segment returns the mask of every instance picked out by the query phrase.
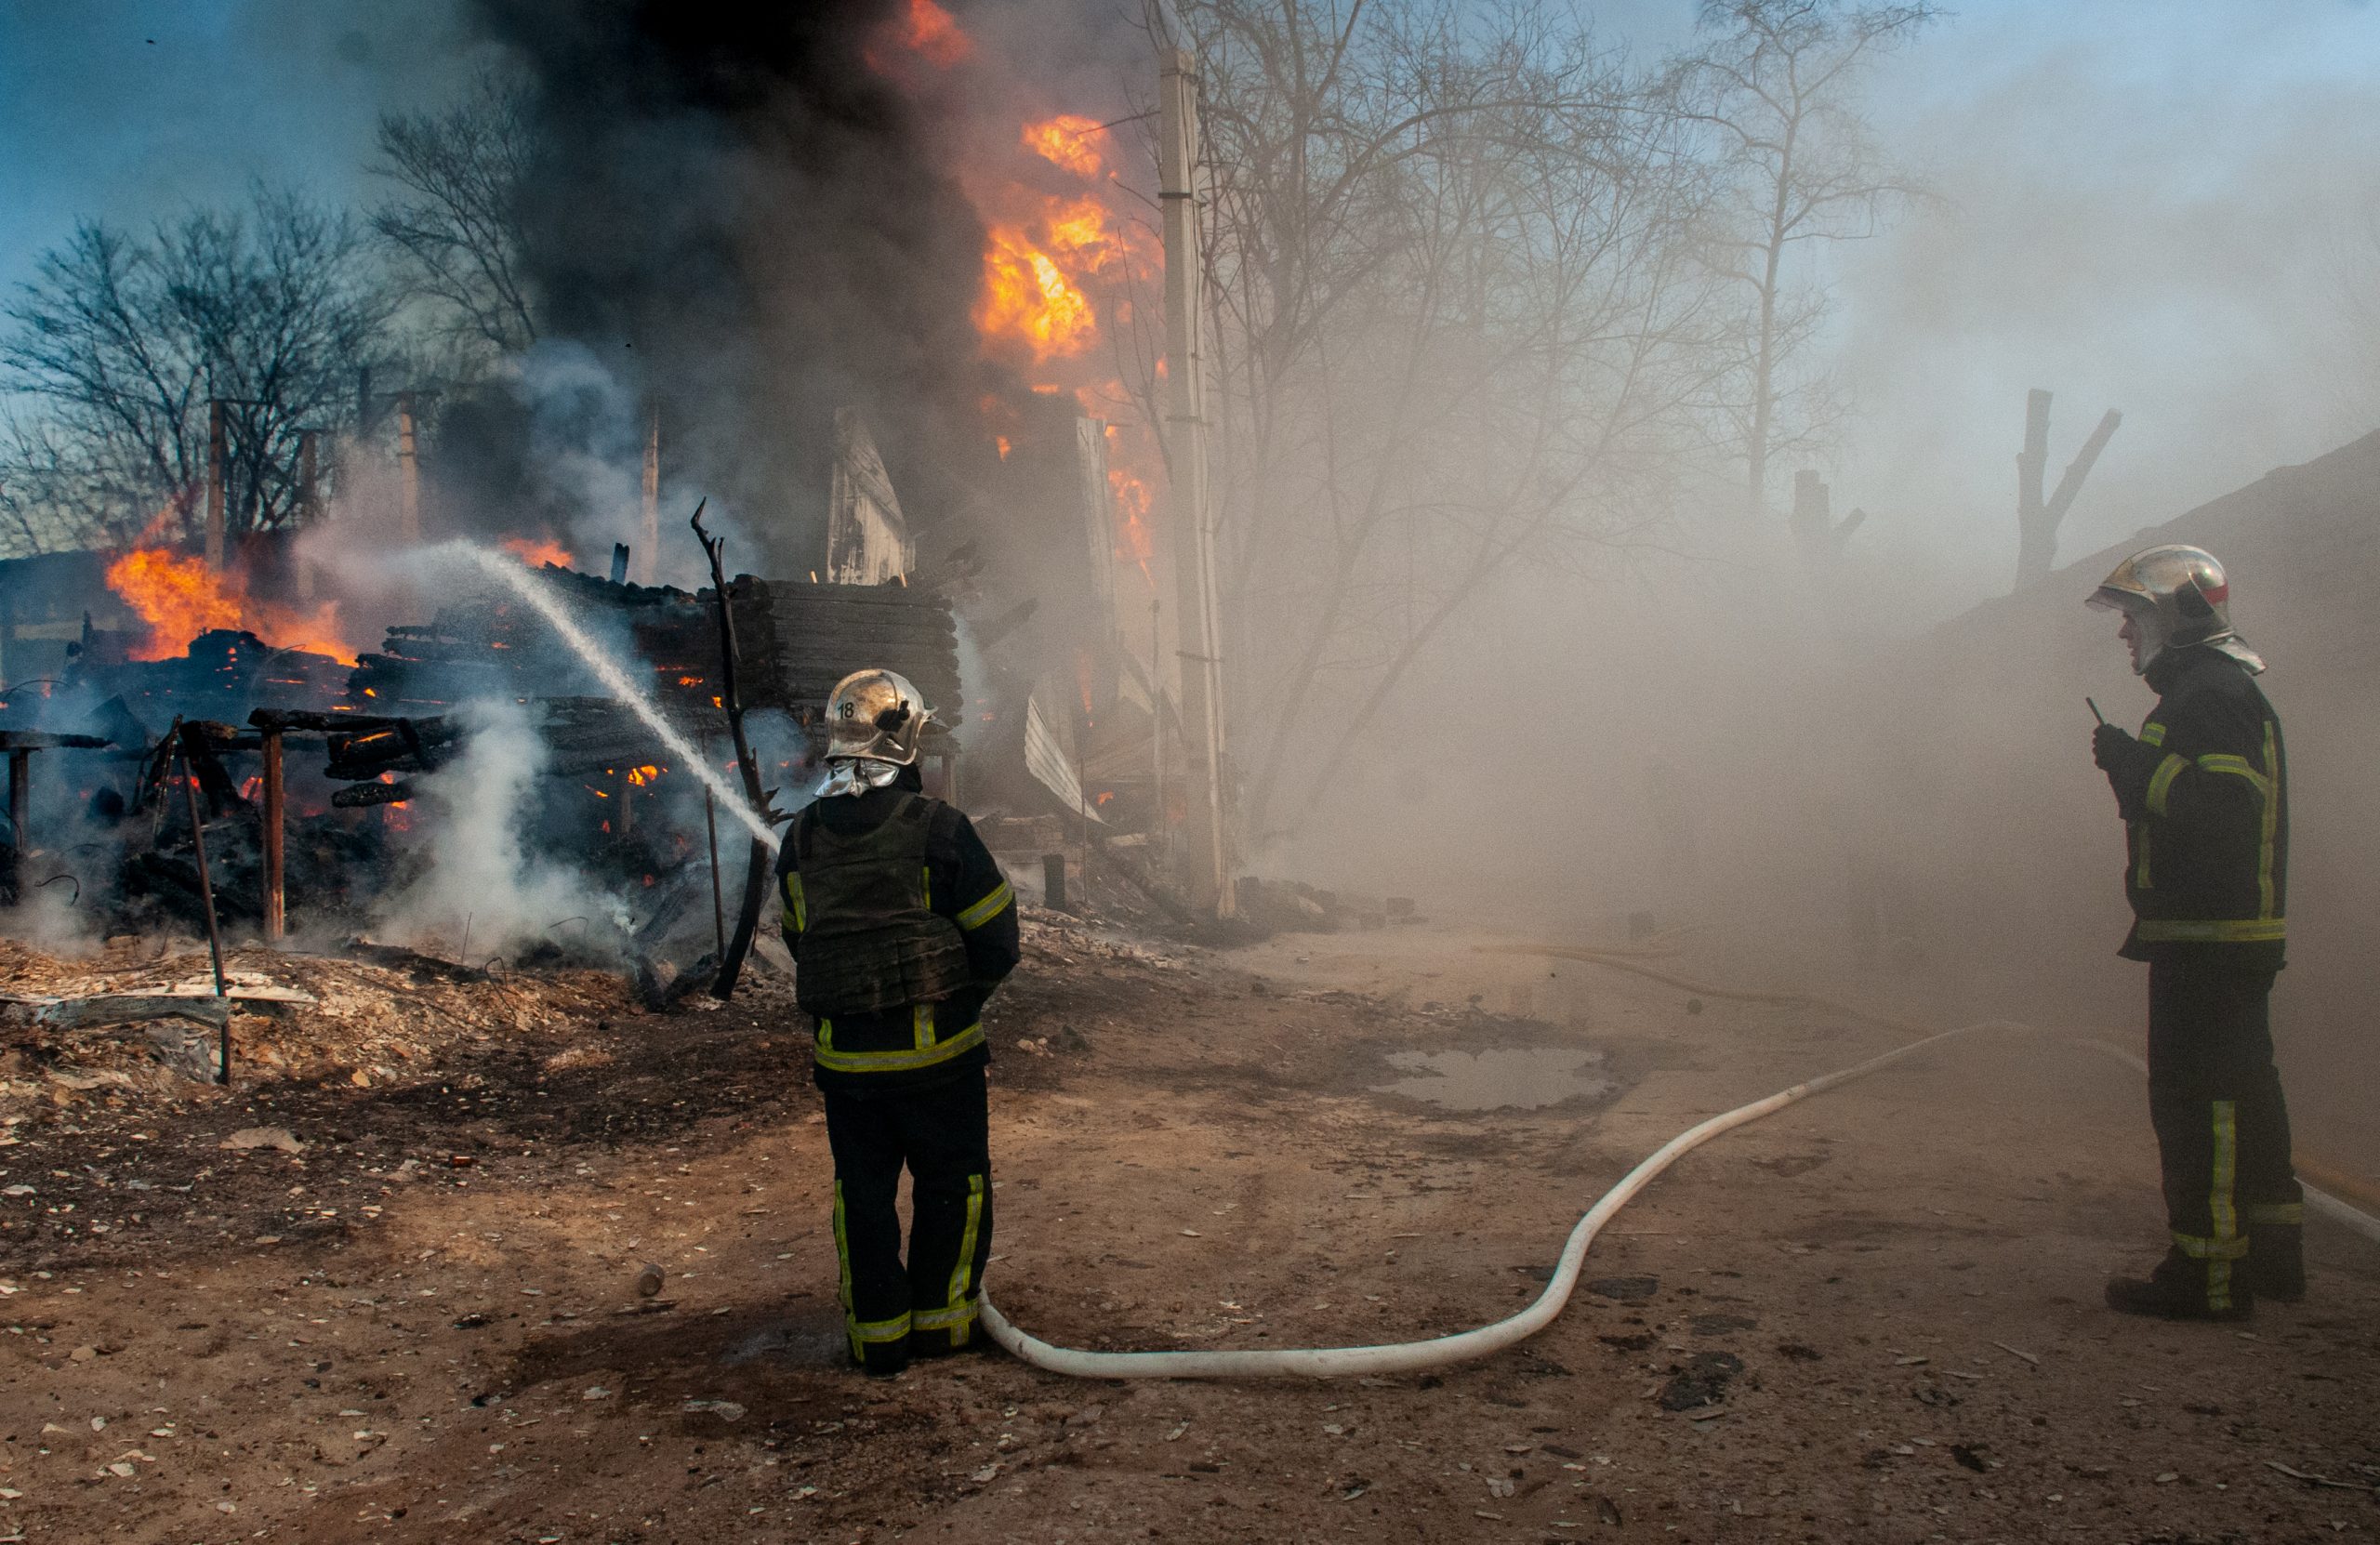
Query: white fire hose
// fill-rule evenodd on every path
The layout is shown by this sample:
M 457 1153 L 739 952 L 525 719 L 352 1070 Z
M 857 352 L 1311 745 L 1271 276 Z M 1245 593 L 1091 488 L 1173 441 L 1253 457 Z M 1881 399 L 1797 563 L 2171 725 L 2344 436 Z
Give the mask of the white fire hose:
M 1276 1350 L 1098 1352 L 1055 1346 L 1018 1329 L 985 1294 L 980 1309 L 982 1326 L 998 1345 L 1026 1363 L 1057 1374 L 1090 1379 L 1329 1377 L 1406 1372 L 1483 1357 L 1540 1331 L 1559 1315 L 1576 1288 L 1591 1243 L 1606 1223 L 1679 1157 L 1715 1136 L 1768 1116 L 1805 1098 L 1855 1081 L 1926 1048 L 1983 1028 L 2030 1029 L 2013 1021 L 1987 1021 L 1936 1034 L 1706 1119 L 1674 1137 L 1636 1166 L 1593 1206 L 1573 1228 L 1553 1275 L 1539 1299 L 1511 1317 L 1457 1334 L 1420 1340 L 1375 1345 Z M 1518 945 L 1514 952 L 1552 955 L 1624 969 L 1705 996 L 1824 1007 L 1879 1023 L 1899 1024 L 1831 1001 L 1792 995 L 1738 993 L 1683 981 L 1604 952 Z M 2380 1220 L 2311 1185 L 2304 1187 L 2307 1202 L 2369 1238 L 2380 1243 Z M 2082 1043 L 2147 1073 L 2146 1064 L 2126 1051 L 2087 1037 Z

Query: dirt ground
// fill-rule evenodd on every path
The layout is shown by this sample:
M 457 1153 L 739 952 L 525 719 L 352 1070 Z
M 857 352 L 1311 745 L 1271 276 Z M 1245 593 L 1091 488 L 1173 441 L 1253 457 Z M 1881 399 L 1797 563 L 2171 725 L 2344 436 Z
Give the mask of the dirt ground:
M 601 975 L 464 981 L 405 967 L 247 953 L 234 964 L 319 1000 L 235 1019 L 239 1078 L 226 1092 L 148 1070 L 123 1050 L 17 1040 L 0 1064 L 0 1541 L 840 1541 L 1710 1540 L 2286 1541 L 2380 1530 L 2380 1249 L 2316 1221 L 2311 1298 L 2236 1328 L 2126 1322 L 2098 1307 L 2103 1275 L 2153 1258 L 2160 1221 L 2143 1097 L 2123 1070 L 2043 1035 L 1981 1033 L 1729 1135 L 1687 1157 L 1617 1219 L 1588 1260 L 1589 1287 L 1549 1331 L 1499 1356 L 1436 1374 L 1317 1383 L 1070 1382 L 994 1354 L 937 1361 L 876 1382 L 842 1367 L 823 1127 L 783 980 L 766 977 L 732 1006 L 650 1014 Z M 1057 1343 L 1108 1348 L 1295 1346 L 1412 1339 L 1499 1318 L 1536 1293 L 1575 1217 L 1639 1158 L 1692 1121 L 1893 1045 L 1890 1033 L 1821 1013 L 1701 999 L 1593 966 L 1477 952 L 1478 938 L 1424 925 L 1212 951 L 1095 935 L 1043 917 L 1028 929 L 1027 966 L 992 1011 L 997 1222 L 992 1294 L 1017 1324 Z M 1526 1109 L 1446 1109 L 1412 1053 L 1538 1053 L 1514 1077 L 1528 1095 L 1579 1064 L 1590 1077 L 1561 1102 Z M 60 963 L 0 956 L 0 987 L 25 992 L 194 976 L 195 958 Z M 299 1148 L 222 1146 L 251 1129 L 284 1129 Z M 1725 978 L 1724 959 L 1688 957 L 1687 975 Z M 637 1296 L 645 1262 L 666 1274 L 657 1297 Z

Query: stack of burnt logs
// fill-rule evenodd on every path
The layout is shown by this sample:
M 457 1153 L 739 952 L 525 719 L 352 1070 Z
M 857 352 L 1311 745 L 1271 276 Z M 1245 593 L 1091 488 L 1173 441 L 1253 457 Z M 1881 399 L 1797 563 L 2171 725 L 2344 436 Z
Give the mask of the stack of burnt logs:
M 817 719 L 837 680 L 854 670 L 875 666 L 896 670 L 915 682 L 945 721 L 955 720 L 961 704 L 955 622 L 947 599 L 922 588 L 774 582 L 743 574 L 728 588 L 742 661 L 741 687 L 747 709 L 782 708 L 805 724 Z M 390 627 L 381 650 L 364 655 L 349 684 L 350 705 L 364 712 L 436 711 L 477 696 L 597 698 L 603 687 L 534 612 L 500 596 L 443 607 L 430 625 Z M 721 728 L 719 641 L 711 597 L 669 588 L 617 584 L 549 565 L 541 573 L 603 647 L 640 667 L 652 699 L 674 720 L 716 732 Z
M 443 708 L 476 698 L 532 698 L 598 695 L 604 690 L 594 674 L 537 614 L 501 591 L 442 606 L 428 625 L 390 627 L 379 651 L 363 654 L 348 686 L 350 704 L 360 711 L 398 713 Z M 610 583 L 549 564 L 539 574 L 599 643 L 635 673 L 649 671 L 643 684 L 655 701 L 708 704 L 718 658 L 715 626 L 707 603 L 676 588 Z
M 872 587 L 772 582 L 742 574 L 728 587 L 744 668 L 746 706 L 783 708 L 806 722 L 821 712 L 836 683 L 851 671 L 872 667 L 892 669 L 914 682 L 944 722 L 956 722 L 962 706 L 955 619 L 947 600 L 932 590 L 895 584 Z
M 83 683 L 113 697 L 135 720 L 155 734 L 175 717 L 216 722 L 238 719 L 254 706 L 329 706 L 345 693 L 349 667 L 328 654 L 271 646 L 252 632 L 217 628 L 197 635 L 181 657 L 108 664 L 92 661 L 82 673 Z

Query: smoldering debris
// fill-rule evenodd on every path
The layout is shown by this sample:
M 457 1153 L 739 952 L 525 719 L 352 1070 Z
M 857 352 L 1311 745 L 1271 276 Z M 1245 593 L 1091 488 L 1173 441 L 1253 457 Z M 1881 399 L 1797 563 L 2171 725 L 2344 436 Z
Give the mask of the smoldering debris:
M 523 834 L 535 828 L 540 780 L 549 754 L 525 708 L 517 703 L 490 700 L 465 705 L 455 716 L 468 730 L 460 756 L 417 781 L 424 820 L 405 877 L 376 910 L 376 923 L 392 937 L 443 944 L 456 958 L 506 955 L 574 923 L 578 948 L 601 951 L 621 938 L 626 923 L 616 900 L 565 864 L 526 849 Z

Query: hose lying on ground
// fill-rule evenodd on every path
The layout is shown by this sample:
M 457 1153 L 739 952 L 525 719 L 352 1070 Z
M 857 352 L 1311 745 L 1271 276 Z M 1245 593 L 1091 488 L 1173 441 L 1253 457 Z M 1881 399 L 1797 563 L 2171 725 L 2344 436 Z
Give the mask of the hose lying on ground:
M 1400 1343 L 1304 1349 L 1130 1352 L 1098 1352 L 1055 1346 L 1017 1329 L 985 1294 L 980 1323 L 997 1343 L 1020 1359 L 1049 1371 L 1078 1378 L 1187 1378 L 1339 1377 L 1405 1372 L 1482 1357 L 1533 1335 L 1557 1318 L 1576 1288 L 1590 1245 L 1605 1224 L 1680 1156 L 1715 1136 L 1770 1115 L 1806 1097 L 1855 1081 L 1921 1050 L 1982 1028 L 2030 1029 L 2012 1021 L 1988 1021 L 1940 1032 L 1706 1119 L 1674 1137 L 1635 1167 L 1594 1204 L 1573 1228 L 1546 1288 L 1530 1305 L 1510 1317 L 1458 1334 Z M 1508 952 L 1542 954 L 1613 966 L 1708 997 L 1824 1008 L 1905 1030 L 1914 1027 L 1844 1005 L 1801 995 L 1743 993 L 1695 984 L 1594 951 L 1515 945 Z M 2308 1185 L 2307 1201 L 2378 1242 L 2380 1221 Z M 2129 1052 L 2085 1037 L 2084 1044 L 2147 1071 Z
M 1774 1005 L 1817 1008 L 1908 1034 L 1929 1035 L 1929 1028 L 1819 996 L 1743 992 L 1691 982 L 1637 963 L 1636 951 L 1528 944 L 1479 946 L 1479 953 L 1525 954 L 1584 961 L 1636 974 L 1685 991 L 1720 998 Z M 2326 1164 L 2300 1157 L 2296 1162 L 2307 1204 L 2373 1242 L 2380 1243 L 2380 1219 L 2353 1204 L 2373 1200 L 2351 1177 Z M 2067 1038 L 2127 1066 L 2146 1077 L 2149 1064 L 2135 1053 L 2093 1036 L 2083 1035 Z M 2307 1175 L 2326 1184 L 2312 1183 Z

